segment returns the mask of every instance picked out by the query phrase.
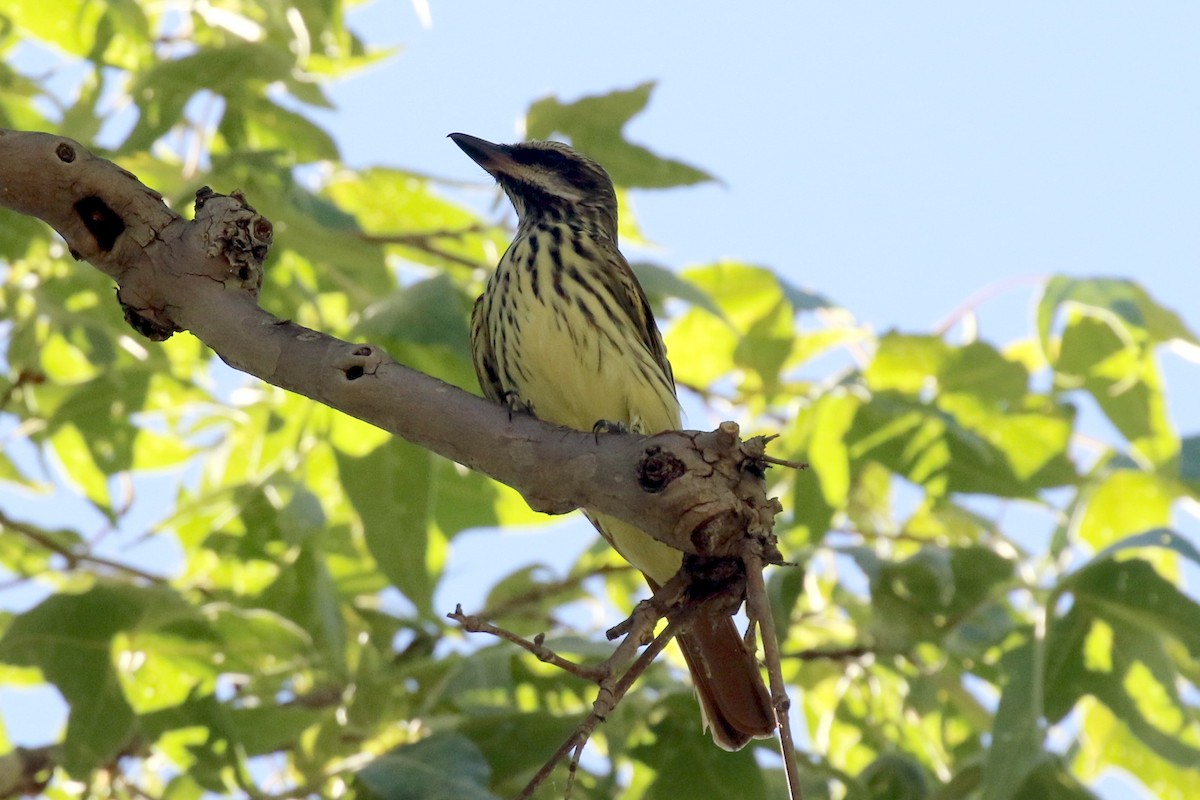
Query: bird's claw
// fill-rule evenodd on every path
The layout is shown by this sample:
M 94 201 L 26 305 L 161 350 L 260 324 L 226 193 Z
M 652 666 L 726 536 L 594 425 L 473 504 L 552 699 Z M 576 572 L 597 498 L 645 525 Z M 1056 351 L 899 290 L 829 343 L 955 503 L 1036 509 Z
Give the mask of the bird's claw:
M 623 434 L 630 432 L 630 428 L 623 422 L 600 419 L 595 422 L 592 429 L 597 444 L 600 434 L 610 434 L 614 433 Z

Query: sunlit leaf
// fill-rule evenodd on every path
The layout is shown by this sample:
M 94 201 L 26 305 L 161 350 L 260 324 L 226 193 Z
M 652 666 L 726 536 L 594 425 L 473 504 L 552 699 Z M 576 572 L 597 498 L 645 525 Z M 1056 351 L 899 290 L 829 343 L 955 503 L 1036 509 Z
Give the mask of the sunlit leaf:
M 1084 496 L 1083 510 L 1075 524 L 1079 538 L 1098 551 L 1126 536 L 1153 528 L 1167 526 L 1170 522 L 1172 505 L 1175 499 L 1175 490 L 1157 475 L 1136 471 L 1119 469 L 1111 472 Z
M 706 172 L 676 160 L 662 157 L 641 146 L 630 143 L 623 137 L 622 131 L 628 121 L 646 107 L 655 84 L 648 82 L 629 90 L 621 90 L 564 103 L 553 97 L 544 98 L 531 105 L 526 117 L 527 135 L 533 139 L 545 139 L 557 134 L 568 136 L 575 147 L 603 164 L 616 183 L 624 186 L 653 188 L 693 184 L 713 179 Z
M 1105 317 L 1124 328 L 1137 340 L 1161 343 L 1176 339 L 1195 344 L 1200 343 L 1176 313 L 1159 304 L 1138 284 L 1130 280 L 1097 278 L 1079 279 L 1056 275 L 1046 284 L 1037 311 L 1038 330 L 1045 352 L 1052 352 L 1050 345 L 1051 329 L 1059 312 L 1065 307 L 1073 305 L 1084 309 L 1084 313 Z
M 1055 362 L 1056 382 L 1064 388 L 1079 388 L 1088 392 L 1138 453 L 1155 465 L 1162 465 L 1177 457 L 1180 445 L 1167 411 L 1162 376 L 1153 351 L 1147 347 L 1121 338 L 1121 332 L 1112 326 L 1111 321 L 1081 315 L 1072 318 L 1063 334 L 1059 357 Z

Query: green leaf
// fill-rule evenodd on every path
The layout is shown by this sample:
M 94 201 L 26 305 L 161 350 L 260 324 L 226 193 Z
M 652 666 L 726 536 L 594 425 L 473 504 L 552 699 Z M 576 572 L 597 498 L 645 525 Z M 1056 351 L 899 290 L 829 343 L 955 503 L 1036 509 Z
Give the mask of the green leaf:
M 922 800 L 928 796 L 930 789 L 930 779 L 920 762 L 905 753 L 884 753 L 868 765 L 859 776 L 859 781 L 874 800 Z
M 254 104 L 262 103 L 261 90 L 269 83 L 288 79 L 295 66 L 295 57 L 291 52 L 268 43 L 238 42 L 218 48 L 205 48 L 181 58 L 162 61 L 138 76 L 130 89 L 130 94 L 142 112 L 134 129 L 122 147 L 127 151 L 144 150 L 181 120 L 185 104 L 198 91 L 206 89 L 225 97 L 234 104 L 242 100 L 252 100 Z
M 1010 579 L 1014 567 L 1009 560 L 983 546 L 956 548 L 924 547 L 911 557 L 899 562 L 884 561 L 865 548 L 852 549 L 851 554 L 870 579 L 871 597 L 875 615 L 875 634 L 885 650 L 906 650 L 917 642 L 939 639 L 983 605 L 1002 583 Z
M 632 749 L 631 755 L 654 770 L 656 776 L 644 795 L 647 800 L 673 800 L 690 797 L 703 797 L 715 800 L 765 800 L 766 790 L 764 779 L 755 759 L 753 747 L 730 753 L 715 747 L 707 734 L 701 730 L 696 718 L 695 702 L 691 694 L 681 692 L 668 697 L 660 704 L 650 725 L 653 739 Z
M 150 373 L 145 371 L 112 370 L 76 387 L 56 411 L 51 421 L 51 428 L 60 434 L 67 426 L 76 428 L 90 452 L 90 460 L 104 475 L 111 475 L 133 467 L 136 442 L 142 432 L 128 418 L 145 407 L 150 385 Z M 182 458 L 185 451 L 182 446 L 169 451 L 159 448 L 164 456 Z M 76 439 L 65 433 L 60 440 L 64 447 L 72 446 Z M 76 462 L 61 450 L 59 454 L 68 465 Z M 153 458 L 154 444 L 148 442 L 144 451 Z
M 721 310 L 723 321 L 715 321 L 706 313 L 692 310 L 668 331 L 667 342 L 678 380 L 686 385 L 701 381 L 698 385 L 707 385 L 733 367 L 739 367 L 757 376 L 762 385 L 770 392 L 778 389 L 784 367 L 789 361 L 796 346 L 795 312 L 779 279 L 766 269 L 736 262 L 723 262 L 685 271 L 684 277 L 713 299 Z M 730 336 L 730 326 L 741 336 Z
M 400 746 L 375 759 L 356 773 L 356 780 L 375 798 L 382 800 L 498 800 L 488 789 L 491 771 L 481 752 L 469 738 L 457 733 L 446 732 L 434 734 L 413 744 Z
M 520 791 L 531 776 L 578 726 L 579 718 L 573 715 L 544 712 L 520 712 L 490 710 L 473 712 L 465 718 L 458 731 L 472 740 L 485 757 L 493 772 L 493 779 L 498 791 L 506 796 Z
M 564 103 L 553 97 L 542 98 L 531 105 L 526 117 L 526 128 L 530 139 L 546 139 L 557 133 L 569 137 L 573 146 L 592 157 L 604 166 L 616 184 L 632 187 L 657 188 L 692 184 L 713 180 L 708 173 L 680 161 L 660 157 L 643 147 L 629 143 L 621 132 L 630 119 L 646 107 L 655 83 L 647 82 L 629 90 L 614 91 L 604 95 L 586 97 L 571 103 Z
M 1110 420 L 1129 441 L 1133 448 L 1152 464 L 1158 466 L 1167 464 L 1178 456 L 1180 445 L 1167 411 L 1162 377 L 1152 349 L 1134 344 L 1107 320 L 1078 315 L 1070 320 L 1063 334 L 1058 358 L 1054 362 L 1056 385 L 1068 389 L 1081 388 L 1092 396 Z
M 323 196 L 332 201 L 341 216 L 330 216 L 322 222 L 332 227 L 380 236 L 389 248 L 411 263 L 462 268 L 462 261 L 473 262 L 490 267 L 508 244 L 507 234 L 497 229 L 486 228 L 473 212 L 439 195 L 430 180 L 411 172 L 378 167 L 360 171 L 338 173 L 323 189 Z
M 109 652 L 115 635 L 122 632 L 159 630 L 186 619 L 196 620 L 195 613 L 177 594 L 165 589 L 144 589 L 132 586 L 100 584 L 81 594 L 55 594 L 29 611 L 17 616 L 0 640 L 0 660 L 16 665 L 36 667 L 57 687 L 70 706 L 62 764 L 75 777 L 82 778 L 99 765 L 106 763 L 129 744 L 137 729 L 134 712 L 126 700 Z
M 767 580 L 766 587 L 777 635 L 782 641 L 787 639 L 793 613 L 803 593 L 805 576 L 805 570 L 801 567 L 789 567 L 774 571 Z
M 1140 285 L 1130 280 L 1118 279 L 1077 279 L 1064 276 L 1056 276 L 1047 283 L 1037 309 L 1037 325 L 1044 352 L 1048 354 L 1054 352 L 1051 341 L 1051 329 L 1059 312 L 1070 305 L 1082 309 L 1085 314 L 1102 317 L 1127 332 L 1128 336 L 1143 342 L 1162 343 L 1177 339 L 1193 344 L 1200 344 L 1196 337 L 1176 314 L 1153 300 Z
M 945 411 L 891 392 L 877 394 L 859 409 L 845 442 L 853 461 L 872 459 L 923 487 L 934 498 L 950 492 L 968 492 L 1013 497 L 1031 496 L 1039 489 L 1066 484 L 1075 478 L 1066 450 L 1073 422 L 1071 409 L 1049 404 L 1034 396 L 1021 407 L 1007 412 L 993 407 L 986 401 L 966 395 L 939 397 Z
M 464 360 L 470 359 L 470 335 L 468 324 L 472 302 L 448 275 L 442 274 L 405 287 L 373 304 L 364 311 L 363 320 L 355 331 L 355 335 L 380 342 L 389 352 L 396 352 L 413 344 L 419 344 L 442 347 Z
M 1096 615 L 1125 622 L 1135 630 L 1156 632 L 1160 635 L 1169 635 L 1185 646 L 1193 658 L 1200 659 L 1200 606 L 1159 574 L 1149 562 L 1140 559 L 1118 560 L 1106 557 L 1092 562 L 1060 583 L 1059 591 L 1070 591 L 1078 604 L 1084 604 Z
M 6 5 L 5 11 L 12 24 L 25 29 L 24 33 L 35 38 L 53 42 L 61 49 L 76 56 L 85 56 L 92 50 L 103 18 L 107 14 L 104 4 L 89 3 L 84 0 L 68 0 L 51 8 L 34 0 L 14 0 Z
M 1200 773 L 1190 765 L 1180 766 L 1161 759 L 1130 732 L 1128 727 L 1115 717 L 1107 707 L 1101 704 L 1089 704 L 1081 722 L 1082 734 L 1079 739 L 1080 752 L 1075 765 L 1080 778 L 1090 782 L 1096 781 L 1102 774 L 1115 768 L 1122 769 L 1139 780 L 1157 800 L 1190 800 L 1200 795 Z
M 424 613 L 432 615 L 432 595 L 444 558 L 440 535 L 434 533 L 431 526 L 434 456 L 422 448 L 394 439 L 359 458 L 337 452 L 337 463 L 343 486 L 362 522 L 368 548 L 379 567 L 392 583 Z
M 1099 483 L 1084 493 L 1078 519 L 1072 523 L 1080 539 L 1099 551 L 1132 534 L 1168 525 L 1176 493 L 1172 485 L 1157 475 L 1134 470 L 1116 469 L 1104 476 Z
M 1020 791 L 1020 798 L 1035 798 L 1039 800 L 1098 800 L 1098 796 L 1082 785 L 1066 768 L 1059 759 L 1048 759 L 1039 765 L 1029 776 Z
M 503 578 L 493 586 L 487 597 L 485 605 L 490 622 L 520 635 L 534 635 L 544 631 L 555 624 L 554 612 L 557 607 L 585 596 L 583 589 L 578 586 L 551 592 L 545 591 L 557 582 L 552 571 L 544 564 L 532 564 L 521 568 Z
M 324 554 L 318 548 L 318 541 L 310 540 L 303 545 L 288 568 L 280 571 L 275 581 L 262 592 L 259 602 L 291 620 L 310 634 L 324 660 L 335 673 L 344 674 L 346 670 L 346 626 L 342 616 L 341 599 Z
M 278 706 L 265 706 L 229 709 L 227 717 L 234 733 L 234 741 L 238 742 L 248 756 L 265 755 L 287 748 L 291 743 L 299 741 L 303 733 L 327 717 L 333 716 L 335 708 L 325 710 L 308 708 L 298 705 Z
M 256 103 L 240 103 L 228 108 L 221 120 L 219 131 L 226 139 L 230 147 L 238 150 L 281 151 L 294 162 L 335 161 L 340 157 L 337 144 L 327 132 L 303 116 L 283 108 L 269 99 L 260 97 Z
M 1125 550 L 1147 547 L 1159 547 L 1168 549 L 1200 565 L 1200 551 L 1189 540 L 1172 530 L 1164 528 L 1158 528 L 1124 538 L 1109 546 L 1095 556 L 1086 566 L 1095 565 Z
M 878 349 L 863 375 L 868 386 L 876 392 L 895 391 L 914 396 L 928 388 L 930 379 L 937 375 L 950 354 L 951 348 L 938 336 L 917 336 L 889 333 L 880 339 Z
M 258 608 L 244 609 L 215 602 L 205 607 L 206 618 L 222 644 L 221 664 L 226 671 L 250 674 L 275 672 L 308 654 L 312 645 L 312 638 L 307 631 L 286 618 L 270 611 Z
M 848 501 L 851 479 L 851 466 L 845 438 L 862 403 L 861 398 L 851 392 L 833 391 L 821 397 L 812 409 L 811 434 L 807 455 L 814 476 L 798 474 L 797 481 L 807 479 L 819 483 L 823 502 L 831 509 L 843 508 Z
M 1115 560 L 1112 555 L 1119 550 L 1113 548 L 1061 583 L 1059 591 L 1070 592 L 1074 604 L 1067 613 L 1052 623 L 1047 642 L 1046 671 L 1046 715 L 1051 721 L 1061 719 L 1085 693 L 1103 702 L 1151 751 L 1182 766 L 1200 761 L 1200 723 L 1178 691 L 1181 680 L 1175 648 L 1182 644 L 1194 662 L 1200 655 L 1200 606 L 1159 575 L 1149 563 L 1141 559 Z M 1153 532 L 1153 543 L 1163 542 L 1162 532 Z M 1148 543 L 1146 534 L 1136 538 Z
M 1029 796 L 1018 794 L 1027 778 L 1048 756 L 1043 747 L 1043 733 L 1040 725 L 1041 713 L 1041 700 L 1036 690 L 1038 683 L 1034 676 L 1033 644 L 1026 643 L 1005 654 L 1002 661 L 1003 672 L 1009 677 L 1003 688 L 992 731 L 992 742 L 985 760 L 981 784 L 981 800 L 1007 800 L 1011 798 Z
M 640 284 L 652 300 L 659 298 L 677 298 L 719 317 L 723 314 L 714 299 L 692 282 L 663 266 L 650 262 L 635 262 L 630 264 Z
M 1007 358 L 990 345 L 980 341 L 976 341 L 955 349 L 943 360 L 938 371 L 938 379 L 943 392 L 947 394 L 963 393 L 985 397 L 996 404 L 1010 405 L 1020 403 L 1028 389 L 1029 373 L 1021 363 Z

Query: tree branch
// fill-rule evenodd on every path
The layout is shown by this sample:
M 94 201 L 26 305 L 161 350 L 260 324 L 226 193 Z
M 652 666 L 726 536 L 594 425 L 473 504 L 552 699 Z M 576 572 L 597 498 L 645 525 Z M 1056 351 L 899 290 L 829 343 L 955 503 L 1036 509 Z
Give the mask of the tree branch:
M 151 339 L 162 340 L 181 330 L 190 331 L 233 367 L 364 420 L 519 490 L 534 509 L 559 514 L 583 506 L 634 524 L 678 550 L 705 556 L 737 556 L 747 529 L 769 529 L 780 505 L 765 496 L 763 477 L 765 440 L 740 440 L 736 424 L 726 422 L 714 432 L 669 432 L 650 437 L 610 434 L 600 436 L 556 427 L 509 410 L 398 364 L 374 345 L 349 343 L 272 316 L 257 305 L 263 263 L 272 238 L 272 225 L 236 193 L 228 198 L 204 189 L 197 193 L 196 219 L 185 220 L 128 172 L 63 136 L 0 129 L 0 205 L 43 219 L 61 234 L 75 257 L 88 261 L 118 282 L 118 297 L 132 326 Z
M 67 570 L 74 570 L 82 563 L 103 567 L 142 579 L 150 583 L 162 585 L 168 583 L 167 578 L 141 569 L 132 565 L 92 554 L 88 549 L 79 550 L 56 541 L 50 534 L 32 525 L 14 520 L 0 510 L 0 531 L 8 530 L 22 536 L 43 548 L 59 555 L 65 559 Z

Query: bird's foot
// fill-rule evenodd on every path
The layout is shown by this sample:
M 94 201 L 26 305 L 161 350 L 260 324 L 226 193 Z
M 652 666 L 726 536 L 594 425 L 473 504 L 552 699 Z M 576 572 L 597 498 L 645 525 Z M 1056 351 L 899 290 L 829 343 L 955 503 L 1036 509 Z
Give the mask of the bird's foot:
M 600 434 L 625 434 L 630 433 L 630 428 L 625 422 L 600 419 L 595 422 L 591 429 L 598 444 Z
M 514 414 L 525 414 L 531 416 L 535 416 L 532 403 L 522 399 L 518 391 L 514 390 L 509 390 L 503 393 L 504 405 L 508 408 L 510 422 Z

